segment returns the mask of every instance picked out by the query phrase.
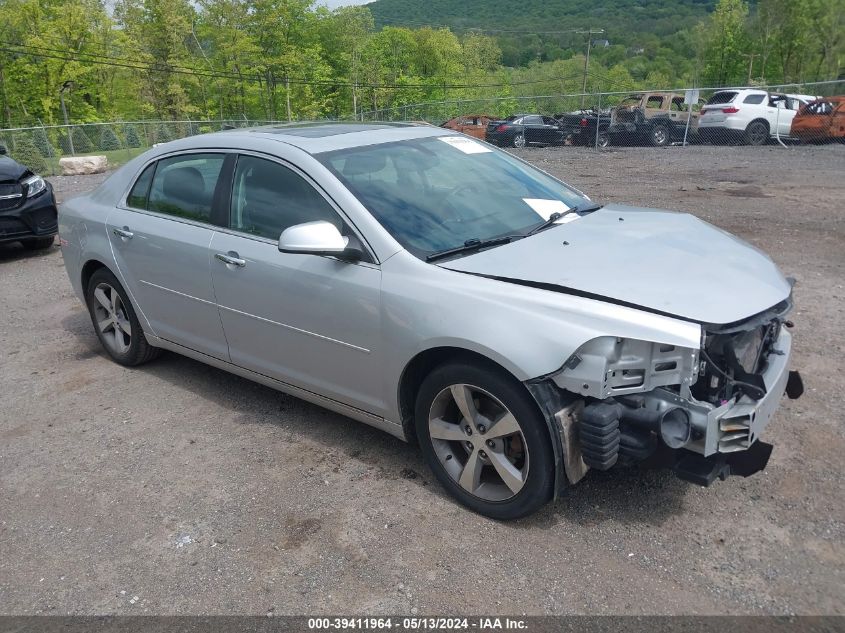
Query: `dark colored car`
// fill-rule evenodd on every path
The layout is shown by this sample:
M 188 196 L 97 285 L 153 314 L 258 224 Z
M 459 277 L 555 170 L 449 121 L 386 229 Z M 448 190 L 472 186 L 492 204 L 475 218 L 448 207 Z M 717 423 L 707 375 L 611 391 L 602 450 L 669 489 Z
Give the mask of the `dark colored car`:
M 606 131 L 610 125 L 610 111 L 598 112 L 591 110 L 585 110 L 580 112 L 554 114 L 555 118 L 564 131 L 572 145 L 589 146 L 597 145 L 605 148 L 609 143 L 609 138 Z M 598 138 L 595 132 L 598 125 Z
M 19 241 L 26 248 L 35 250 L 49 248 L 53 243 L 57 230 L 57 209 L 52 186 L 25 166 L 5 155 L 0 155 L 0 243 Z M 0 144 L 0 154 L 5 154 L 6 150 Z
M 564 145 L 567 135 L 559 124 L 554 118 L 537 114 L 519 114 L 511 116 L 504 120 L 490 121 L 487 126 L 485 134 L 485 141 L 499 146 L 522 147 L 533 144 L 538 145 Z

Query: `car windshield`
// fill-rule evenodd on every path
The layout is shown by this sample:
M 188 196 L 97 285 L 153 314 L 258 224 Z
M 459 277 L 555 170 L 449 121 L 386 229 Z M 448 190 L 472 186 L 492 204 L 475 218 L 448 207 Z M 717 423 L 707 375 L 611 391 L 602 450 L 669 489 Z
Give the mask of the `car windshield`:
M 333 172 L 396 240 L 415 255 L 423 257 L 476 240 L 482 241 L 506 235 L 523 235 L 556 213 L 591 204 L 582 194 L 504 152 L 463 136 L 439 136 L 335 151 L 316 155 L 318 159 Z

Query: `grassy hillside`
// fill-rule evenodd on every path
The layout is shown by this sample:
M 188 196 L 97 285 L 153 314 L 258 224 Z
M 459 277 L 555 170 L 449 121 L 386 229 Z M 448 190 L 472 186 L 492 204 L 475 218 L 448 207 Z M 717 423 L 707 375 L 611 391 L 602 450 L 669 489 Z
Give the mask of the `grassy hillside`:
M 378 26 L 448 26 L 458 32 L 479 28 L 497 37 L 503 52 L 503 63 L 508 66 L 523 65 L 535 59 L 543 61 L 568 57 L 583 50 L 585 36 L 572 33 L 551 34 L 542 32 L 592 28 L 606 30 L 603 35 L 595 35 L 593 39 L 608 39 L 612 44 L 633 48 L 661 46 L 672 48 L 683 54 L 687 41 L 681 34 L 682 43 L 675 41 L 678 34 L 689 30 L 715 6 L 715 0 L 595 0 L 588 2 L 581 0 L 429 0 L 377 0 L 368 5 Z M 510 33 L 506 31 L 528 31 L 532 33 Z

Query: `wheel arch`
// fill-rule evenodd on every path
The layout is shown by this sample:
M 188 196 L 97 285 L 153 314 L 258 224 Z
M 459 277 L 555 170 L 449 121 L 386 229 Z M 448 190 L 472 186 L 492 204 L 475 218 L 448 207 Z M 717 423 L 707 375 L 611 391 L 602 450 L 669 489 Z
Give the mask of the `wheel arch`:
M 563 395 L 549 385 L 550 381 L 539 379 L 524 381 L 502 364 L 483 354 L 466 348 L 450 346 L 439 346 L 426 349 L 416 354 L 406 365 L 400 377 L 398 389 L 398 402 L 404 434 L 407 441 L 413 444 L 418 443 L 414 421 L 414 412 L 416 397 L 423 380 L 431 371 L 444 364 L 457 361 L 470 361 L 507 374 L 521 384 L 527 397 L 546 423 L 549 440 L 551 444 L 555 463 L 554 484 L 554 496 L 558 495 L 566 480 L 561 436 L 553 419 L 553 413 L 550 409 L 549 401 L 563 407 Z
M 524 379 L 520 377 L 518 370 L 494 359 L 493 354 L 488 355 L 468 348 L 449 345 L 438 345 L 420 351 L 407 362 L 400 375 L 398 387 L 397 399 L 401 420 L 407 439 L 412 442 L 416 440 L 413 421 L 416 398 L 420 385 L 427 375 L 436 368 L 450 362 L 469 362 L 476 363 L 494 370 L 503 372 L 523 385 Z M 526 393 L 531 396 L 530 390 L 526 389 Z
M 760 123 L 764 124 L 770 134 L 771 132 L 771 126 L 769 122 L 766 118 L 761 117 L 757 117 L 749 122 L 745 129 L 746 131 L 755 123 Z
M 98 269 L 103 268 L 110 270 L 106 264 L 99 260 L 91 258 L 87 260 L 81 269 L 80 278 L 83 294 L 87 292 L 88 285 L 91 278 Z

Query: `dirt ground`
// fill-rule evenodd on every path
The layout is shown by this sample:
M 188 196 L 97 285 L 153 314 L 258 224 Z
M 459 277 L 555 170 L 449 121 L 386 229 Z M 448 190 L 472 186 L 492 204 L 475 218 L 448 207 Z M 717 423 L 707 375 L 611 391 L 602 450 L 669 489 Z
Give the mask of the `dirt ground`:
M 802 372 L 808 390 L 802 400 L 784 401 L 766 436 L 776 447 L 767 471 L 748 479 L 733 478 L 706 489 L 684 483 L 664 472 L 632 470 L 593 474 L 535 516 L 513 523 L 498 523 L 472 514 L 450 501 L 430 475 L 415 448 L 341 416 L 171 353 L 134 371 L 106 360 L 85 311 L 71 291 L 57 246 L 47 253 L 30 254 L 13 245 L 0 250 L 0 614 L 266 614 L 622 613 L 837 614 L 845 603 L 845 405 L 840 374 L 845 343 L 845 147 L 619 149 L 526 149 L 518 154 L 600 200 L 685 210 L 737 234 L 771 254 L 785 274 L 797 277 L 794 367 Z M 53 178 L 60 199 L 95 186 L 101 177 Z M 683 277 L 683 270 L 667 270 L 665 275 Z

